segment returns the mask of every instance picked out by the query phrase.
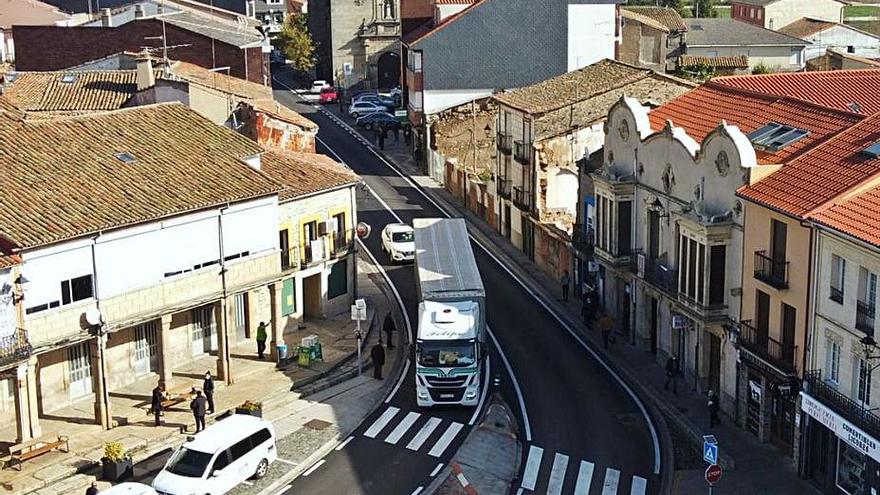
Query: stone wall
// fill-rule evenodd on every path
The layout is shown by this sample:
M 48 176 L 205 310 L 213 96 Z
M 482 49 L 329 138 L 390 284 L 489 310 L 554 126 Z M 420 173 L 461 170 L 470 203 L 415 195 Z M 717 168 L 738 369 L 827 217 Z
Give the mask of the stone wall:
M 495 167 L 496 157 L 495 129 L 498 109 L 497 104 L 489 98 L 477 101 L 473 106 L 469 103 L 456 107 L 438 114 L 432 128 L 434 134 L 432 141 L 434 149 L 448 160 L 454 160 L 458 167 L 485 179 L 490 177 Z M 474 144 L 476 144 L 476 162 L 474 151 Z

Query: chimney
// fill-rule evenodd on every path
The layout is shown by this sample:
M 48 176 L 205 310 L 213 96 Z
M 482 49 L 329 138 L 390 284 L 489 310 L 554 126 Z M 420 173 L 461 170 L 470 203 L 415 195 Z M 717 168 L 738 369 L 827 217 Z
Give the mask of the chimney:
M 148 52 L 144 51 L 139 55 L 137 59 L 136 74 L 137 90 L 140 91 L 147 89 L 155 85 L 155 77 L 150 56 Z
M 101 19 L 103 27 L 112 27 L 113 23 L 112 22 L 111 8 L 103 8 L 101 12 Z
M 142 4 L 136 4 L 134 8 L 134 15 L 135 19 L 140 19 L 144 17 L 145 13 L 144 8 Z

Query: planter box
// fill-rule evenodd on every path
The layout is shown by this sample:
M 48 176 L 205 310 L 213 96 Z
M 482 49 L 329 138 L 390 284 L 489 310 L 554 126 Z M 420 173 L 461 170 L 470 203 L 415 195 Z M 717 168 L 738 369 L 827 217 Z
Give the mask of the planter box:
M 262 418 L 262 409 L 250 410 L 236 407 L 235 409 L 235 413 L 238 414 L 256 416 L 254 417 Z
M 133 470 L 133 462 L 131 458 L 128 458 L 122 461 L 116 462 L 110 461 L 105 458 L 102 461 L 102 477 L 104 480 L 116 482 L 131 477 Z

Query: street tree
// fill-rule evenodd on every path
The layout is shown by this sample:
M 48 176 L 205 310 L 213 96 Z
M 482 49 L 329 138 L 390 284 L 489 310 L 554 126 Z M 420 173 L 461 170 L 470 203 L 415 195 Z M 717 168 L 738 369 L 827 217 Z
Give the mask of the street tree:
M 284 54 L 287 59 L 292 61 L 292 65 L 295 69 L 306 72 L 312 69 L 315 65 L 317 61 L 315 53 L 316 51 L 316 45 L 308 30 L 306 14 L 296 14 L 288 17 L 284 24 L 276 42 L 278 47 Z
M 717 13 L 715 9 L 715 0 L 696 0 L 693 5 L 693 13 L 694 17 L 716 17 Z

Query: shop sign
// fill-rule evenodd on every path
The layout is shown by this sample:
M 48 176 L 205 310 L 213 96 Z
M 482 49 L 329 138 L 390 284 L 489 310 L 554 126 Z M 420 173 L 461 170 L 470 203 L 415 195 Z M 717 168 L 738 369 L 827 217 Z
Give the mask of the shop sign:
M 854 448 L 871 457 L 876 461 L 880 462 L 880 447 L 878 441 L 806 393 L 801 392 L 801 409 L 834 433 Z

